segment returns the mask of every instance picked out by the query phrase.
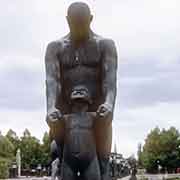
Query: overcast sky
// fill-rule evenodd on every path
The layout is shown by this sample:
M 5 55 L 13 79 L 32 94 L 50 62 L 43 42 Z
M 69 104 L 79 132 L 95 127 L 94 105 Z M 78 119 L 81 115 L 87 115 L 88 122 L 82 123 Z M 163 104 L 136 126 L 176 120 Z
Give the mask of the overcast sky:
M 144 139 L 151 129 L 157 126 L 161 128 L 166 128 L 174 126 L 180 129 L 180 85 L 179 81 L 180 77 L 180 38 L 179 34 L 180 30 L 180 0 L 175 0 L 90 0 L 86 2 L 90 5 L 94 19 L 92 26 L 93 31 L 105 37 L 112 38 L 116 43 L 118 54 L 118 92 L 116 104 L 115 115 L 113 122 L 114 131 L 113 134 L 113 145 L 116 141 L 118 151 L 126 157 L 132 154 L 136 154 L 138 143 L 144 143 Z M 68 28 L 65 17 L 68 5 L 75 1 L 69 0 L 33 0 L 29 1 L 21 0 L 0 0 L 1 4 L 0 9 L 0 88 L 0 130 L 5 134 L 10 127 L 20 135 L 27 126 L 34 135 L 41 139 L 43 132 L 49 129 L 45 121 L 45 113 L 46 111 L 44 53 L 48 42 L 55 40 L 63 36 L 68 32 Z

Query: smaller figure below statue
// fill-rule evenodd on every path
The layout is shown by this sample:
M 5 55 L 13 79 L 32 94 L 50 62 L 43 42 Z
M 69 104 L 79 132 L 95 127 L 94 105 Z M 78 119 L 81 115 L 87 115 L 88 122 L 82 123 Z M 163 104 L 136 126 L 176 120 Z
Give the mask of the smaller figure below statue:
M 96 146 L 93 127 L 94 127 L 94 122 L 96 117 L 96 113 L 92 112 L 88 112 L 88 107 L 91 102 L 89 98 L 89 93 L 86 87 L 82 86 L 78 86 L 73 89 L 71 95 L 71 102 L 72 112 L 71 114 L 67 114 L 63 116 L 64 125 L 65 125 L 64 148 L 62 167 L 62 180 L 75 180 L 79 179 L 90 180 L 101 180 L 99 164 L 96 151 Z

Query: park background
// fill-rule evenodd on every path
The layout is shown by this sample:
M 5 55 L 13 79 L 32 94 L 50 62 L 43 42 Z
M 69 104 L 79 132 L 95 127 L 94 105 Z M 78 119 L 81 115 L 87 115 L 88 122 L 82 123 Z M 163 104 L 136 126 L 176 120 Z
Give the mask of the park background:
M 90 5 L 94 19 L 92 26 L 93 31 L 105 37 L 111 38 L 115 41 L 118 52 L 118 91 L 113 126 L 114 130 L 113 135 L 113 146 L 116 144 L 118 152 L 127 157 L 137 152 L 137 147 L 139 143 L 144 144 L 144 140 L 149 132 L 157 126 L 168 129 L 171 125 L 180 130 L 179 112 L 180 104 L 180 85 L 178 77 L 180 77 L 180 38 L 179 34 L 180 30 L 180 0 L 113 0 L 109 1 L 99 0 L 84 1 Z M 0 95 L 0 130 L 4 136 L 10 128 L 14 130 L 21 137 L 25 128 L 28 128 L 33 136 L 42 139 L 45 131 L 48 131 L 48 127 L 45 121 L 46 109 L 45 84 L 45 73 L 44 56 L 46 47 L 48 43 L 61 37 L 68 32 L 68 28 L 65 17 L 68 5 L 74 1 L 68 0 L 33 0 L 29 1 L 17 0 L 1 0 L 0 13 L 0 18 L 1 22 L 0 27 L 1 31 L 0 38 L 0 82 L 1 86 Z

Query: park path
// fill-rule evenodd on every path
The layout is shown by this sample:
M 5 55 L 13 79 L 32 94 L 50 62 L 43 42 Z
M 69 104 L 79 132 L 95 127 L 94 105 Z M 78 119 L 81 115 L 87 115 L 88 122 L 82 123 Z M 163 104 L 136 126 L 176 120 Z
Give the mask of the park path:
M 49 177 L 23 177 L 19 178 L 7 179 L 5 180 L 51 180 L 51 178 Z M 126 176 L 128 177 L 120 178 L 117 180 L 129 180 L 130 176 Z
M 142 175 L 137 175 L 137 179 L 139 180 L 143 179 L 143 177 L 149 178 L 147 179 L 149 180 L 161 180 L 169 178 L 175 178 L 179 177 L 180 179 L 180 174 L 155 174 L 157 175 L 151 174 L 146 174 Z M 128 176 L 123 178 L 117 179 L 120 180 L 129 180 L 130 176 Z
M 137 175 L 138 179 L 142 179 L 142 177 L 145 177 L 149 179 L 147 180 L 161 180 L 169 178 L 175 178 L 180 177 L 180 174 L 155 174 L 157 175 L 151 174 L 147 174 L 143 175 L 139 175 L 138 176 Z
M 160 174 L 156 175 L 152 174 L 147 174 L 143 175 L 137 175 L 137 179 L 139 180 L 143 178 L 141 177 L 145 177 L 149 179 L 147 180 L 163 180 L 163 178 L 170 178 L 175 177 L 173 178 L 178 177 L 180 177 L 180 174 L 167 174 L 169 175 Z M 28 178 L 24 177 L 20 177 L 22 178 L 14 179 L 6 179 L 9 180 L 51 180 L 51 178 L 49 177 L 40 177 L 42 178 L 36 177 L 30 177 Z M 125 176 L 127 177 L 116 179 L 119 180 L 129 180 L 130 176 Z
M 19 177 L 21 178 L 17 178 L 5 179 L 8 180 L 51 180 L 51 177 Z
M 125 176 L 127 177 L 120 178 L 117 180 L 129 180 L 130 176 Z

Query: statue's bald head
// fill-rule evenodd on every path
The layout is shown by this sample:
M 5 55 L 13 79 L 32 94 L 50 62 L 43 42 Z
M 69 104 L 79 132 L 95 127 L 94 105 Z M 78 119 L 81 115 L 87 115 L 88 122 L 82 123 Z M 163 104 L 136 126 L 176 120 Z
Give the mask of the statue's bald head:
M 89 6 L 86 3 L 82 2 L 75 2 L 70 5 L 67 12 L 67 19 L 69 26 L 71 35 L 77 40 L 86 37 L 90 29 L 90 24 L 92 20 L 93 17 L 92 17 Z
M 73 3 L 69 6 L 68 11 L 67 13 L 69 17 L 74 16 L 87 16 L 87 17 L 91 15 L 90 9 L 89 7 L 86 3 L 82 2 L 77 2 Z

